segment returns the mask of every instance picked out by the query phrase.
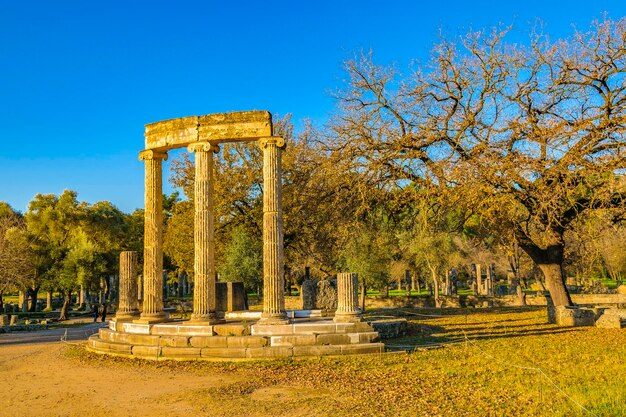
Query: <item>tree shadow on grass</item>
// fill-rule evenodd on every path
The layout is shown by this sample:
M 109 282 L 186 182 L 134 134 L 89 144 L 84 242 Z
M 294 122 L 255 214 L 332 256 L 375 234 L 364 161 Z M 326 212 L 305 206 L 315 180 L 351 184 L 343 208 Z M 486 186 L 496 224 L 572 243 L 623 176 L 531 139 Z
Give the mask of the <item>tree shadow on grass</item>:
M 584 331 L 581 327 L 559 327 L 545 323 L 537 323 L 532 317 L 496 320 L 486 320 L 482 323 L 471 322 L 465 324 L 460 316 L 458 322 L 444 323 L 437 323 L 436 320 L 442 320 L 446 317 L 428 317 L 417 314 L 410 317 L 410 311 L 401 312 L 403 318 L 409 318 L 407 332 L 406 336 L 384 340 L 387 346 L 397 350 L 408 350 L 412 348 L 434 346 L 464 342 L 466 337 L 472 341 L 521 338 L 535 336 L 561 334 Z M 499 309 L 491 312 L 490 317 L 494 314 L 506 314 L 516 311 Z M 524 309 L 525 312 L 539 310 L 538 308 Z

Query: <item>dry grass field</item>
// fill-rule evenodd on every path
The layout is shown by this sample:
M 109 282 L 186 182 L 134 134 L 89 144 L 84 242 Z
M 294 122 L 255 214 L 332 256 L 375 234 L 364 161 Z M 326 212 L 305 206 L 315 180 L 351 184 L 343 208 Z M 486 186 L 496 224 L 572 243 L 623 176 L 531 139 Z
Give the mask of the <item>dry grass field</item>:
M 79 345 L 54 342 L 6 344 L 0 334 L 0 372 L 3 388 L 0 392 L 0 415 L 101 416 L 197 415 L 210 416 L 581 416 L 626 416 L 626 331 L 589 328 L 560 328 L 546 324 L 544 309 L 445 310 L 444 317 L 434 317 L 436 310 L 401 310 L 372 312 L 374 316 L 403 316 L 409 320 L 409 334 L 403 338 L 387 341 L 389 348 L 411 350 L 381 355 L 284 361 L 227 362 L 152 362 L 102 356 L 87 352 Z

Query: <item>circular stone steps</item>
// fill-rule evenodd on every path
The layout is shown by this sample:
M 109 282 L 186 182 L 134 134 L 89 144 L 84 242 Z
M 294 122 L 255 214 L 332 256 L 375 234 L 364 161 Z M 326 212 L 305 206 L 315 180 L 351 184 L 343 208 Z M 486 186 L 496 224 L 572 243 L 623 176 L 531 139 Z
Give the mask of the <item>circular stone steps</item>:
M 344 355 L 375 353 L 384 353 L 384 344 L 379 342 L 380 338 L 377 332 L 367 323 L 335 323 L 331 320 L 311 321 L 307 320 L 284 325 L 261 326 L 244 323 L 232 323 L 209 326 L 190 325 L 186 322 L 179 322 L 155 324 L 142 324 L 110 321 L 109 328 L 100 329 L 99 334 L 89 337 L 87 349 L 100 353 L 156 360 L 202 360 L 221 359 L 234 360 L 268 358 L 283 358 L 307 356 Z

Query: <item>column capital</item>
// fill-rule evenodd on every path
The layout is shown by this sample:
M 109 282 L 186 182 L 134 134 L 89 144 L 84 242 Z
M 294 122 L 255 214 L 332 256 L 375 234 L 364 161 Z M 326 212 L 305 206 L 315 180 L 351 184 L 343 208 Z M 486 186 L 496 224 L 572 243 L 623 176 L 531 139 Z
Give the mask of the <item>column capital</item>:
M 269 145 L 273 145 L 277 146 L 281 150 L 285 149 L 286 145 L 284 138 L 277 136 L 273 136 L 271 137 L 267 137 L 259 139 L 258 142 L 259 146 L 263 149 L 264 149 Z
M 167 152 L 163 152 L 152 150 L 143 150 L 139 152 L 139 159 L 140 161 L 147 160 L 151 160 L 158 159 L 167 160 L 168 156 Z
M 190 152 L 207 152 L 211 151 L 215 153 L 218 153 L 220 149 L 218 144 L 216 144 L 209 142 L 196 142 L 188 145 L 187 150 Z

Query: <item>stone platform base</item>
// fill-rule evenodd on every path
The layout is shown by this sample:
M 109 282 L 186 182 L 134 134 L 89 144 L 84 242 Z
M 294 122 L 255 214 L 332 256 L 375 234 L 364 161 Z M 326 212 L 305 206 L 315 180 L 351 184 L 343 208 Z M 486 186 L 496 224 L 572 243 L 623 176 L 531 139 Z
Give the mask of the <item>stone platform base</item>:
M 288 358 L 292 357 L 384 353 L 384 344 L 379 342 L 380 336 L 368 323 L 336 323 L 328 319 L 296 319 L 293 323 L 284 325 L 262 325 L 237 322 L 214 325 L 191 325 L 185 321 L 156 324 L 143 324 L 111 321 L 108 328 L 100 329 L 99 333 L 90 337 L 88 341 L 88 349 L 94 352 L 156 360 L 213 360 L 217 359 L 236 360 L 267 358 Z

